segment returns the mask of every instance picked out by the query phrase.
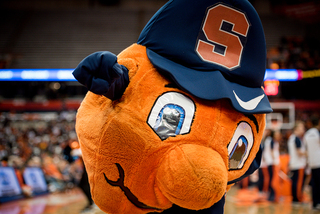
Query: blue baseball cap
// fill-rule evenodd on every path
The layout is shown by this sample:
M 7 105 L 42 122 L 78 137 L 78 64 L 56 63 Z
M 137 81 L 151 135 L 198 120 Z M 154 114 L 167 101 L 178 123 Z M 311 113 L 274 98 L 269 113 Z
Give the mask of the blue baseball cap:
M 216 100 L 225 98 L 230 99 L 233 106 L 237 111 L 247 114 L 272 112 L 269 101 L 262 88 L 266 66 L 266 46 L 263 28 L 259 16 L 251 4 L 246 0 L 170 0 L 151 18 L 141 33 L 137 43 L 146 46 L 148 58 L 160 73 L 168 74 L 180 88 L 199 98 L 209 100 Z

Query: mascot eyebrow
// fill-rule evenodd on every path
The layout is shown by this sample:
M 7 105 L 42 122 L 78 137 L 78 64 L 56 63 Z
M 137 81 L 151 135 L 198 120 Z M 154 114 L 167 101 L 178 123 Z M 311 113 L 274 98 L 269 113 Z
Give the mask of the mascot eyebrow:
M 174 83 L 169 83 L 164 86 L 167 88 L 174 88 L 179 89 L 179 87 Z
M 256 127 L 257 133 L 259 133 L 259 126 L 257 120 L 255 116 L 251 114 L 243 114 L 248 118 L 254 123 Z

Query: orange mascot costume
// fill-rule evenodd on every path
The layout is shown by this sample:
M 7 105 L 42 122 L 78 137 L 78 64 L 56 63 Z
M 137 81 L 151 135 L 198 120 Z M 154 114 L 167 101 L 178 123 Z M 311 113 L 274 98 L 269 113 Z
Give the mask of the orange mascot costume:
M 207 0 L 171 0 L 154 15 L 143 30 L 137 43 L 132 45 L 116 56 L 109 52 L 99 52 L 91 54 L 80 63 L 73 73 L 76 79 L 90 89 L 77 112 L 76 129 L 89 179 L 93 199 L 99 208 L 109 214 L 180 213 L 223 213 L 225 193 L 232 184 L 247 176 L 260 166 L 260 143 L 265 127 L 265 114 L 272 111 L 268 100 L 261 87 L 265 71 L 266 51 L 264 34 L 260 20 L 252 5 L 246 0 L 225 1 Z

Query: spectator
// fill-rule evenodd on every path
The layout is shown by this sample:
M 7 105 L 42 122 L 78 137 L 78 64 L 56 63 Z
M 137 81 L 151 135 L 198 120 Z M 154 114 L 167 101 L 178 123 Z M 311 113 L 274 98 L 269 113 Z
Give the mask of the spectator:
M 52 157 L 51 157 L 48 155 L 44 155 L 43 160 L 43 164 L 42 168 L 46 179 L 49 185 L 48 186 L 48 187 L 51 192 L 60 191 L 64 190 L 65 186 L 65 181 L 62 174 L 59 170 L 57 166 L 53 161 Z
M 9 166 L 8 165 L 8 158 L 9 157 L 5 156 L 1 159 L 1 163 L 0 166 L 5 167 Z
M 271 131 L 270 129 L 266 129 L 264 133 L 263 140 L 262 138 L 261 146 L 263 150 L 261 162 L 260 167 L 258 170 L 258 174 L 259 178 L 258 181 L 259 199 L 258 199 L 259 201 L 264 200 L 267 198 L 267 195 L 269 187 L 269 177 L 268 166 L 264 158 L 265 154 L 265 148 L 264 150 L 265 144 L 265 140 L 271 135 Z
M 263 158 L 267 167 L 268 167 L 269 179 L 269 195 L 268 199 L 269 201 L 278 202 L 279 196 L 277 187 L 278 179 L 277 180 L 278 173 L 277 173 L 280 160 L 279 159 L 279 154 L 280 156 L 279 149 L 279 144 L 282 138 L 281 132 L 277 130 L 278 131 L 271 131 L 270 137 L 269 135 L 264 142 L 264 151 Z
M 12 167 L 13 168 L 17 179 L 23 194 L 27 197 L 31 197 L 32 195 L 32 188 L 29 186 L 25 184 L 22 173 L 23 173 L 24 168 L 24 164 L 23 160 L 19 156 L 11 155 L 9 158 L 8 162 L 8 166 Z
M 305 177 L 306 159 L 305 147 L 301 140 L 305 132 L 305 128 L 304 123 L 299 121 L 300 122 L 296 122 L 294 129 L 293 127 L 293 132 L 289 138 L 288 141 L 288 150 L 290 158 L 289 164 L 289 168 L 292 174 L 291 181 L 292 179 L 292 202 L 295 204 L 303 202 L 303 186 Z
M 320 210 L 320 157 L 320 141 L 319 126 L 319 122 L 318 118 L 313 118 L 312 120 L 313 128 L 310 129 L 305 133 L 304 140 L 306 147 L 307 154 L 309 167 L 311 168 L 311 176 L 312 196 L 313 203 L 312 205 L 313 209 L 317 209 Z

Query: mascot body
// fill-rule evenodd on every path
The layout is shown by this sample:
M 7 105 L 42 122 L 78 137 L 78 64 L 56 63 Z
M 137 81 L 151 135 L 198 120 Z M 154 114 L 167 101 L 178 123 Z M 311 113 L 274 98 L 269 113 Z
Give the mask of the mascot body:
M 76 128 L 89 178 L 93 200 L 106 213 L 192 213 L 223 213 L 224 195 L 231 185 L 254 171 L 260 165 L 260 143 L 265 125 L 265 114 L 271 111 L 269 103 L 261 87 L 265 70 L 265 44 L 263 32 L 259 18 L 250 4 L 244 0 L 219 2 L 208 0 L 173 0 L 164 5 L 154 16 L 143 30 L 137 43 L 129 47 L 117 56 L 109 52 L 97 52 L 84 59 L 73 72 L 78 81 L 90 89 L 78 110 Z

